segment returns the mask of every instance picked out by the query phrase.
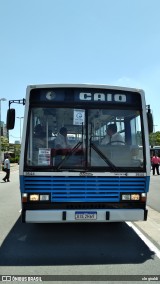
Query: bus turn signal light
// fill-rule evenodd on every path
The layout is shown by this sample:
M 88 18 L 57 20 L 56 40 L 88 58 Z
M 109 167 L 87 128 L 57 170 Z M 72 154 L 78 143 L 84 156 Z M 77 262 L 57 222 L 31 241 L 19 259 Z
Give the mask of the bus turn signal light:
M 28 202 L 27 201 L 27 193 L 23 193 L 22 196 L 22 203 Z

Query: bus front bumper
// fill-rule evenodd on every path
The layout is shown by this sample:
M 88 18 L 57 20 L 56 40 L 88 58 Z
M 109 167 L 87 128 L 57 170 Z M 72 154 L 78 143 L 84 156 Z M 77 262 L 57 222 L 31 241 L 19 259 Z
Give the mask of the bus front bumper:
M 77 222 L 75 223 L 82 222 L 115 222 L 136 221 L 145 221 L 147 220 L 147 216 L 148 210 L 140 209 L 110 209 L 108 210 L 101 209 L 97 210 L 26 210 L 22 210 L 22 222 L 31 223 L 52 223 Z

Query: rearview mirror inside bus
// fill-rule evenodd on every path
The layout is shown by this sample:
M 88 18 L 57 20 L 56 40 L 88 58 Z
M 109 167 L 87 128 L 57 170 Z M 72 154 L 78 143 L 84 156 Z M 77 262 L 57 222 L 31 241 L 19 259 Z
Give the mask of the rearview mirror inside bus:
M 7 113 L 7 117 L 6 126 L 8 130 L 10 130 L 14 128 L 15 122 L 15 109 L 8 109 Z

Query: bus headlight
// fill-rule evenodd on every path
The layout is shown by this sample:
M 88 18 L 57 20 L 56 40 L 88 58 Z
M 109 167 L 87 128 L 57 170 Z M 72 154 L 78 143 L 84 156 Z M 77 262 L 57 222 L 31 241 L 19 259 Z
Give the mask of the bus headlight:
M 31 201 L 39 201 L 40 197 L 39 199 L 39 194 L 30 194 L 29 199 Z
M 49 201 L 49 195 L 48 195 L 42 194 L 44 195 L 40 195 L 40 201 Z
M 135 201 L 133 200 L 137 201 L 140 200 L 140 194 L 131 194 L 131 200 Z
M 121 196 L 122 200 L 122 201 L 126 201 L 130 200 L 130 194 L 122 194 L 122 198 Z

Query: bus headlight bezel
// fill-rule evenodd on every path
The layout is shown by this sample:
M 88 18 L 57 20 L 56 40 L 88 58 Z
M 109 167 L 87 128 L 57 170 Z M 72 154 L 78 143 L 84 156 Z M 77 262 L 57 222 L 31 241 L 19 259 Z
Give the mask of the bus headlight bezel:
M 37 193 L 39 194 L 35 193 L 33 193 L 29 195 L 29 202 L 49 202 L 50 200 L 50 194 L 46 193 L 48 194 L 44 193 L 46 194 Z
M 121 193 L 121 198 L 120 198 L 122 202 L 145 202 L 146 200 L 146 193 Z

